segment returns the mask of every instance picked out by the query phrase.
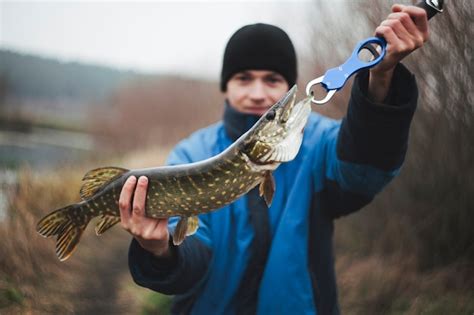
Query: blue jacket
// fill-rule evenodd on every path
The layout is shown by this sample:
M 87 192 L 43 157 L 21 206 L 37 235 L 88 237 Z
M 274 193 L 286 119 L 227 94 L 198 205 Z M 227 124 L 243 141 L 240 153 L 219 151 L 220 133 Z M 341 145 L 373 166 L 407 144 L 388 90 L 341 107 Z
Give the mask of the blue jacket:
M 417 103 L 417 90 L 414 78 L 401 64 L 396 69 L 389 94 L 383 104 L 376 104 L 367 98 L 367 72 L 360 73 L 355 80 L 346 117 L 341 121 L 334 120 L 312 113 L 306 126 L 302 146 L 296 158 L 292 161 L 281 165 L 274 173 L 276 189 L 272 205 L 268 211 L 270 226 L 271 244 L 258 291 L 257 314 L 339 314 L 332 245 L 333 220 L 362 208 L 398 173 L 406 154 L 409 126 Z M 136 283 L 162 293 L 177 295 L 173 313 L 186 314 L 235 314 L 236 301 L 235 296 L 248 261 L 254 230 L 249 222 L 246 195 L 231 204 L 217 211 L 199 216 L 200 227 L 195 235 L 187 238 L 183 244 L 175 248 L 174 258 L 169 260 L 155 258 L 133 241 L 130 248 L 129 262 L 131 273 Z M 221 152 L 232 143 L 223 122 L 219 122 L 193 134 L 178 144 L 169 157 L 169 165 L 193 162 L 208 158 Z M 170 220 L 170 229 L 174 228 L 175 220 Z

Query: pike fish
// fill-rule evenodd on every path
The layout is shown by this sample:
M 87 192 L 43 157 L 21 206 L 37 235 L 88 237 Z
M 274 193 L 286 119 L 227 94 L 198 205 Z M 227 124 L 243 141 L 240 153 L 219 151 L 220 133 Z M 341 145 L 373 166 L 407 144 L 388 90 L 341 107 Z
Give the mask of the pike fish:
M 132 175 L 136 177 L 145 176 L 149 179 L 145 210 L 146 216 L 156 218 L 180 217 L 172 237 L 174 243 L 178 245 L 189 235 L 194 234 L 198 227 L 197 215 L 219 209 L 231 203 L 258 185 L 260 194 L 265 200 L 267 204 L 271 204 L 275 188 L 275 184 L 272 173 L 281 163 L 293 160 L 297 154 L 302 142 L 304 127 L 311 111 L 310 96 L 296 103 L 296 85 L 256 122 L 254 126 L 220 154 L 202 161 L 181 165 L 132 170 L 116 167 L 105 167 L 92 170 L 85 174 L 80 192 L 82 201 L 51 212 L 37 223 L 37 232 L 44 237 L 57 236 L 56 247 L 56 255 L 62 262 L 70 257 L 80 240 L 82 234 L 91 219 L 95 217 L 101 217 L 95 228 L 96 235 L 100 235 L 120 221 L 120 214 L 118 205 L 120 192 L 127 178 Z

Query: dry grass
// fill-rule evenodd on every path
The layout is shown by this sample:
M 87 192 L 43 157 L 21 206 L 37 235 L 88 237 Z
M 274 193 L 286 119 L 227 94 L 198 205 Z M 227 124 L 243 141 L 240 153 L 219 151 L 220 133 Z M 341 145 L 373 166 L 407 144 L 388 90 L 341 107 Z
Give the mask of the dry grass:
M 140 308 L 143 300 L 137 299 L 136 295 L 144 295 L 145 290 L 134 286 L 128 271 L 127 254 L 130 236 L 118 227 L 98 238 L 93 231 L 94 222 L 87 228 L 75 253 L 65 262 L 59 262 L 54 253 L 55 240 L 43 238 L 36 233 L 35 228 L 37 222 L 44 215 L 55 209 L 71 203 L 79 201 L 80 180 L 85 171 L 91 167 L 77 166 L 72 168 L 66 167 L 47 173 L 35 173 L 26 168 L 20 170 L 17 185 L 10 191 L 11 202 L 7 220 L 0 222 L 0 238 L 2 242 L 0 249 L 0 314 L 85 314 L 100 313 L 129 314 Z M 153 149 L 142 154 L 134 154 L 111 164 L 133 167 L 146 167 L 162 165 L 168 150 Z
M 73 273 L 68 271 L 55 257 L 51 242 L 46 242 L 35 231 L 35 225 L 40 215 L 47 209 L 61 204 L 66 200 L 74 200 L 73 189 L 61 189 L 65 187 L 76 187 L 71 175 L 66 173 L 60 179 L 58 175 L 50 175 L 42 179 L 36 178 L 27 168 L 19 172 L 19 180 L 11 205 L 11 211 L 7 220 L 0 225 L 0 236 L 2 243 L 0 250 L 0 275 L 2 295 L 2 313 L 17 314 L 21 309 L 21 313 L 71 313 L 73 309 L 73 302 L 70 298 L 74 291 L 76 284 Z M 75 270 L 81 267 L 79 262 L 74 260 L 68 266 L 69 270 Z M 7 292 L 16 292 L 14 299 Z
M 474 271 L 472 264 L 464 263 L 455 264 L 429 272 L 418 272 L 416 265 L 410 257 L 387 258 L 373 255 L 369 257 L 355 259 L 353 256 L 343 256 L 338 259 L 337 266 L 341 304 L 343 314 L 441 314 L 471 314 L 474 310 L 474 282 L 469 276 Z

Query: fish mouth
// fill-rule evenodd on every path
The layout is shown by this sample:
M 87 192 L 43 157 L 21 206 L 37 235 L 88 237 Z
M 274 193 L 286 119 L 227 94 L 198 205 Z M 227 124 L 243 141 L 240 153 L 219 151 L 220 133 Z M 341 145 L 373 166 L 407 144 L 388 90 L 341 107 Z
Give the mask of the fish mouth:
M 297 87 L 295 84 L 277 103 L 276 105 L 279 105 L 283 107 L 286 107 L 291 104 L 294 103 L 296 97 Z
M 296 94 L 297 88 L 295 84 L 280 101 L 276 104 L 280 106 L 281 113 L 280 118 L 280 124 L 285 130 L 288 134 L 295 133 L 302 133 L 306 124 L 308 118 L 311 111 L 311 98 L 307 97 L 300 101 L 296 103 Z
M 292 111 L 295 103 L 296 97 L 297 87 L 295 84 L 283 97 L 282 99 L 275 104 L 276 105 L 271 108 L 274 110 L 280 110 L 281 112 L 280 119 L 280 123 L 286 123 L 286 122 L 292 114 Z
M 296 103 L 296 93 L 297 89 L 295 85 L 276 103 L 271 107 L 247 133 L 243 135 L 243 150 L 251 161 L 257 165 L 273 168 L 277 167 L 278 164 L 289 161 L 294 159 L 299 151 L 303 137 L 303 131 L 311 111 L 311 97 L 308 97 Z
M 279 123 L 279 128 L 283 130 L 282 134 L 285 134 L 277 141 L 270 141 L 269 146 L 270 150 L 265 155 L 260 158 L 260 162 L 265 163 L 277 163 L 286 162 L 294 159 L 299 151 L 302 142 L 304 129 L 311 111 L 311 97 L 307 97 L 295 104 L 296 86 L 289 91 L 280 104 L 283 106 Z

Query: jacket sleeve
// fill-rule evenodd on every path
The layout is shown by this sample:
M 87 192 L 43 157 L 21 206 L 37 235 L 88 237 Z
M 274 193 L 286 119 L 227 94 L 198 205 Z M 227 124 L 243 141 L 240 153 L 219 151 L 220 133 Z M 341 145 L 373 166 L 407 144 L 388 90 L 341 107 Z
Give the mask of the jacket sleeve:
M 160 258 L 156 257 L 141 247 L 135 239 L 132 240 L 129 250 L 129 268 L 133 279 L 139 285 L 164 294 L 181 294 L 189 292 L 199 286 L 200 281 L 204 280 L 212 254 L 210 248 L 211 244 L 209 234 L 209 230 L 204 216 L 199 216 L 199 228 L 195 234 L 186 238 L 180 246 L 174 246 L 170 241 L 171 257 L 167 258 Z M 182 145 L 178 145 L 169 157 L 168 162 L 169 165 L 187 163 L 191 162 L 190 157 L 186 152 Z M 176 218 L 170 218 L 169 230 L 173 231 L 177 222 Z
M 342 121 L 340 127 L 328 132 L 326 160 L 327 166 L 326 182 L 323 194 L 323 209 L 329 217 L 334 218 L 354 212 L 369 203 L 377 193 L 381 191 L 398 172 L 404 160 L 407 148 L 409 129 L 412 118 L 416 108 L 418 93 L 415 78 L 402 64 L 398 64 L 394 72 L 389 92 L 383 103 L 377 103 L 370 100 L 367 95 L 368 83 L 368 70 L 361 72 L 356 76 L 352 90 L 346 117 Z

